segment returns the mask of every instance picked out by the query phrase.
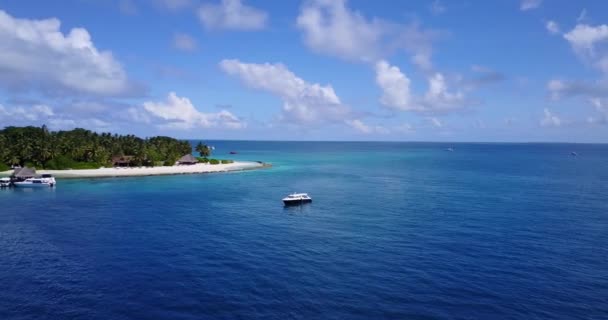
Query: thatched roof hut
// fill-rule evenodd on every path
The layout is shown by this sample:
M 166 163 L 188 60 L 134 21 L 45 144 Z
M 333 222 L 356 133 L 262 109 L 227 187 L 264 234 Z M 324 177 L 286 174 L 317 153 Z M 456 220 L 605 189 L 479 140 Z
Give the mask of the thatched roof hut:
M 13 173 L 12 177 L 20 179 L 26 179 L 31 178 L 36 176 L 36 173 L 34 168 L 22 167 L 24 168 L 16 168 Z
M 112 165 L 115 167 L 122 167 L 129 166 L 134 157 L 132 156 L 113 156 L 112 159 Z
M 189 154 L 185 155 L 178 160 L 178 164 L 183 165 L 188 165 L 195 164 L 199 161 L 193 156 L 194 155 Z

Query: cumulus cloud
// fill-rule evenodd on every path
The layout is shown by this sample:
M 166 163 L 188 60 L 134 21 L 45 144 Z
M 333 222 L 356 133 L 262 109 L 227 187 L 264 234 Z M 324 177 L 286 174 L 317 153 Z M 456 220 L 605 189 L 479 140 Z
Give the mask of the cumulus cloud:
M 176 33 L 173 37 L 173 44 L 176 49 L 187 52 L 192 52 L 196 50 L 197 48 L 197 43 L 195 39 L 191 36 L 187 34 L 181 33 Z
M 541 6 L 542 2 L 542 0 L 522 0 L 520 6 L 520 10 L 525 11 L 535 9 Z
M 577 24 L 575 28 L 565 34 L 564 37 L 570 44 L 575 53 L 586 63 L 588 63 L 604 72 L 608 73 L 608 48 L 605 43 L 608 43 L 608 25 L 591 26 L 586 24 Z
M 39 20 L 21 19 L 15 18 L 0 9 L 0 86 L 10 90 L 28 90 L 39 89 L 46 93 L 57 94 L 67 92 L 105 96 L 118 96 L 135 94 L 137 88 L 130 82 L 124 69 L 109 51 L 100 51 L 95 47 L 87 30 L 82 28 L 73 28 L 65 35 L 60 30 L 61 22 L 55 18 Z
M 549 109 L 545 108 L 543 112 L 543 117 L 540 121 L 540 125 L 544 127 L 557 127 L 561 126 L 562 122 L 560 118 L 549 110 Z
M 560 32 L 560 28 L 558 24 L 554 21 L 552 20 L 550 20 L 546 22 L 545 26 L 547 30 L 550 34 L 559 34 Z
M 414 103 L 412 97 L 410 90 L 410 80 L 397 66 L 392 66 L 387 62 L 382 60 L 376 63 L 376 82 L 383 92 L 380 101 L 381 104 L 390 108 L 405 111 L 422 111 L 422 108 Z
M 46 124 L 50 128 L 55 130 L 70 129 L 78 127 L 84 127 L 89 129 L 98 131 L 107 129 L 111 126 L 110 122 L 99 119 L 92 115 L 83 115 L 66 113 L 43 104 L 35 104 L 33 105 L 20 105 L 6 106 L 0 105 L 0 126 L 14 126 L 41 125 Z
M 19 123 L 24 121 L 35 121 L 48 118 L 54 115 L 53 109 L 48 106 L 44 105 L 35 105 L 28 108 L 20 106 L 14 107 L 5 107 L 2 105 L 0 105 L 0 123 L 9 124 L 11 121 Z
M 198 15 L 199 19 L 204 26 L 209 29 L 227 29 L 247 31 L 248 30 L 259 30 L 265 28 L 269 15 L 265 12 L 256 8 L 245 5 L 239 0 L 221 0 L 220 4 L 203 4 L 198 10 Z
M 198 111 L 188 98 L 177 96 L 175 92 L 170 92 L 166 101 L 155 102 L 151 101 L 143 103 L 143 109 L 152 117 L 164 120 L 158 127 L 173 129 L 186 130 L 197 128 L 204 128 L 219 127 L 233 129 L 239 129 L 247 126 L 237 117 L 225 109 L 215 113 L 205 113 Z M 136 109 L 128 111 L 135 117 L 145 120 L 147 116 L 138 113 Z
M 396 49 L 403 49 L 412 54 L 412 61 L 423 68 L 427 69 L 431 66 L 430 57 L 432 52 L 431 43 L 437 34 L 432 31 L 422 30 L 418 24 L 404 25 L 394 23 L 377 18 L 367 18 L 360 13 L 349 8 L 346 0 L 314 0 L 306 2 L 302 7 L 297 20 L 297 27 L 302 31 L 305 44 L 315 52 L 354 61 L 372 62 L 384 58 Z
M 389 108 L 396 110 L 422 112 L 429 113 L 455 111 L 464 108 L 466 102 L 463 94 L 460 92 L 453 93 L 449 91 L 444 76 L 440 73 L 436 73 L 428 77 L 429 86 L 428 90 L 423 97 L 415 97 L 411 91 L 409 78 L 396 66 L 391 66 L 387 61 L 379 61 L 376 65 L 376 82 L 382 90 L 382 95 L 380 99 L 380 103 Z
M 437 73 L 429 79 L 429 88 L 425 96 L 425 102 L 427 109 L 440 110 L 445 110 L 449 109 L 460 108 L 464 102 L 464 95 L 460 92 L 452 93 L 448 91 L 444 76 L 440 73 Z
M 380 54 L 381 38 L 386 34 L 386 27 L 382 21 L 376 19 L 368 20 L 358 12 L 351 11 L 346 5 L 346 0 L 330 1 L 326 0 L 308 1 L 302 8 L 297 20 L 297 27 L 304 32 L 304 42 L 316 52 L 337 56 L 349 59 L 369 61 L 377 58 Z
M 331 85 L 322 85 L 315 83 L 310 83 L 298 77 L 285 66 L 279 63 L 275 64 L 266 63 L 262 64 L 244 63 L 238 60 L 222 60 L 219 67 L 229 75 L 237 77 L 248 87 L 269 92 L 279 97 L 283 102 L 281 118 L 297 124 L 307 124 L 320 123 L 326 121 L 341 121 L 351 116 L 352 111 L 342 103 Z

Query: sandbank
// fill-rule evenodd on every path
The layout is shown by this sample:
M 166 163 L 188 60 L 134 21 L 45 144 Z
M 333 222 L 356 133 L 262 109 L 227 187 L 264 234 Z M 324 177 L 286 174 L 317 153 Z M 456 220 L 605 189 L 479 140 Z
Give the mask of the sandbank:
M 256 169 L 269 166 L 268 164 L 257 162 L 246 162 L 241 161 L 228 164 L 218 164 L 214 165 L 199 163 L 200 164 L 151 167 L 135 167 L 113 168 L 86 169 L 72 170 L 36 170 L 36 174 L 51 174 L 58 178 L 89 178 L 112 177 L 123 177 L 144 176 L 167 175 L 192 174 L 238 171 Z M 0 176 L 7 176 L 11 174 L 13 170 L 0 173 Z

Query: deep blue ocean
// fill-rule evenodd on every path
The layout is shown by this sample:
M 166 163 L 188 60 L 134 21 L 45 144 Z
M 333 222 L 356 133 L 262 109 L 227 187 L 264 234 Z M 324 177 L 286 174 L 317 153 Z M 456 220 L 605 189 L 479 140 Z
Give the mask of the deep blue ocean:
M 269 169 L 231 173 L 156 177 L 59 180 L 56 188 L 46 190 L 0 190 L 0 319 L 490 319 L 608 319 L 608 145 L 566 144 L 477 144 L 342 142 L 256 142 L 214 141 L 216 157 L 269 162 L 275 165 Z M 309 192 L 314 203 L 298 207 L 284 208 L 280 199 L 291 192 Z

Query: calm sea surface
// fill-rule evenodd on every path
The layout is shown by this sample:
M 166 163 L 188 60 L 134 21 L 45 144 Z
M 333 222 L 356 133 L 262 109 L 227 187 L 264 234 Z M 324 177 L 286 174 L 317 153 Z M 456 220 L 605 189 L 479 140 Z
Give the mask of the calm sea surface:
M 272 169 L 223 174 L 104 179 L 60 180 L 53 190 L 0 190 L 0 319 L 440 319 L 608 319 L 608 145 L 524 144 L 486 144 L 255 142 L 214 141 L 217 157 L 272 162 Z M 293 191 L 310 193 L 315 202 L 302 207 L 284 208 L 280 198 Z

